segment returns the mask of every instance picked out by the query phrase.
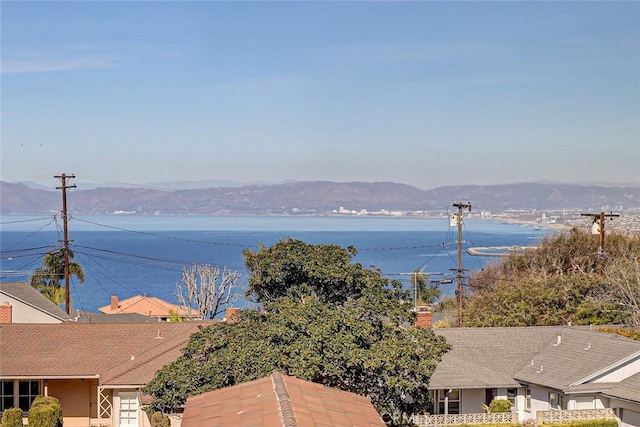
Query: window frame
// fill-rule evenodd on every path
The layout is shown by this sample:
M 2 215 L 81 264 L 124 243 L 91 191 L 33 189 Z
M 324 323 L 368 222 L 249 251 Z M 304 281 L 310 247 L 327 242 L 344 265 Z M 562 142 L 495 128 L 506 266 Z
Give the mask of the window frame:
M 450 414 L 461 414 L 461 389 L 450 389 L 448 390 L 438 390 L 438 413 L 447 415 Z M 452 399 L 451 396 L 453 393 L 454 397 L 457 393 L 457 399 Z
M 510 402 L 513 410 L 517 410 L 518 408 L 518 388 L 507 388 L 506 391 L 506 397 Z M 512 396 L 510 395 L 510 391 L 512 391 Z
M 24 413 L 28 412 L 36 397 L 41 394 L 42 388 L 42 380 L 22 380 L 14 379 L 12 380 L 0 380 L 0 412 L 2 412 L 6 409 L 15 408 L 20 408 Z M 10 384 L 11 384 L 10 391 L 4 386 Z M 8 406 L 5 406 L 5 402 Z

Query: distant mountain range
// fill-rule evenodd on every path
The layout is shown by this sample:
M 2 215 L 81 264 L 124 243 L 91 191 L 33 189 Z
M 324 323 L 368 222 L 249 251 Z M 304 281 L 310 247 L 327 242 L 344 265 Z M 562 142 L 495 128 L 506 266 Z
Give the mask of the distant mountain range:
M 354 182 L 342 183 L 322 181 L 318 182 L 296 182 L 272 185 L 225 186 L 195 189 L 161 190 L 150 188 L 117 187 L 84 189 L 79 188 L 69 189 L 67 195 L 69 214 L 112 214 L 116 213 L 161 214 L 321 214 L 340 209 L 376 211 L 446 211 L 454 201 L 471 202 L 475 210 L 498 212 L 510 210 L 551 210 L 555 209 L 610 210 L 618 211 L 640 207 L 640 186 L 604 186 L 549 183 L 526 183 L 495 185 L 473 185 L 445 186 L 425 191 L 409 185 L 387 182 Z M 47 214 L 61 211 L 61 191 L 37 189 L 21 183 L 0 182 L 0 214 Z

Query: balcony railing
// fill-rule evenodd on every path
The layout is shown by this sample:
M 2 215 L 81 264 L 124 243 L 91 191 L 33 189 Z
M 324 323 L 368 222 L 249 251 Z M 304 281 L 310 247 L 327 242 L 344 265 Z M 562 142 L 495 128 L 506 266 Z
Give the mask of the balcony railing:
M 561 423 L 575 421 L 584 421 L 598 419 L 617 419 L 613 409 L 609 408 L 604 409 L 565 410 L 538 411 L 536 415 L 537 424 Z
M 480 424 L 503 423 L 518 423 L 518 414 L 514 412 L 508 412 L 506 413 L 483 413 L 439 415 L 413 415 L 412 420 L 417 426 L 422 427 L 451 426 L 465 424 Z

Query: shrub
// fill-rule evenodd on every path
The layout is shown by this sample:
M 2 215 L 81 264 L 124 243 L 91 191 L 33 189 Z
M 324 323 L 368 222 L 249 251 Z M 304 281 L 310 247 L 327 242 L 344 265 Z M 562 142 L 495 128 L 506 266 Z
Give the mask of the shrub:
M 152 427 L 170 427 L 170 420 L 168 416 L 164 415 L 161 412 L 158 411 L 154 412 L 151 418 L 151 423 Z
M 618 422 L 614 419 L 600 419 L 596 420 L 580 421 L 575 421 L 566 423 L 562 423 L 542 424 L 541 427 L 618 427 Z
M 18 408 L 10 408 L 4 410 L 2 416 L 1 427 L 23 427 L 22 416 L 22 409 Z
M 495 399 L 490 402 L 490 403 L 488 411 L 490 413 L 502 413 L 511 412 L 511 404 L 509 400 L 505 399 Z
M 63 427 L 63 422 L 62 411 L 58 399 L 51 397 L 37 396 L 34 400 L 28 414 L 28 422 L 29 427 Z

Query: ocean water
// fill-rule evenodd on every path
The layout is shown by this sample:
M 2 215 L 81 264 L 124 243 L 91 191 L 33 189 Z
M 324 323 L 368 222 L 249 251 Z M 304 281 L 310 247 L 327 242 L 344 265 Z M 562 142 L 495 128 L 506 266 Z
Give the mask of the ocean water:
M 144 294 L 161 298 L 174 303 L 176 286 L 180 282 L 183 269 L 192 264 L 208 264 L 241 272 L 241 284 L 245 284 L 249 274 L 244 266 L 242 251 L 246 249 L 257 250 L 259 244 L 269 246 L 286 237 L 298 239 L 310 244 L 335 244 L 344 247 L 352 245 L 359 251 L 353 262 L 378 268 L 384 276 L 401 282 L 409 289 L 408 274 L 418 269 L 428 273 L 431 280 L 454 277 L 457 266 L 457 227 L 450 227 L 448 219 L 374 217 L 306 216 L 123 216 L 74 216 L 69 219 L 70 248 L 75 254 L 73 261 L 80 263 L 87 277 L 83 284 L 71 279 L 72 308 L 96 312 L 98 308 L 109 304 L 111 295 L 117 295 L 121 299 Z M 62 222 L 59 217 L 5 217 L 0 218 L 0 278 L 3 282 L 28 281 L 32 271 L 41 266 L 44 254 L 62 247 Z M 465 219 L 463 229 L 463 249 L 486 246 L 536 245 L 544 235 L 555 231 L 493 221 Z M 470 256 L 464 250 L 462 267 L 472 273 L 499 258 Z M 455 284 L 441 285 L 444 295 L 454 294 Z

